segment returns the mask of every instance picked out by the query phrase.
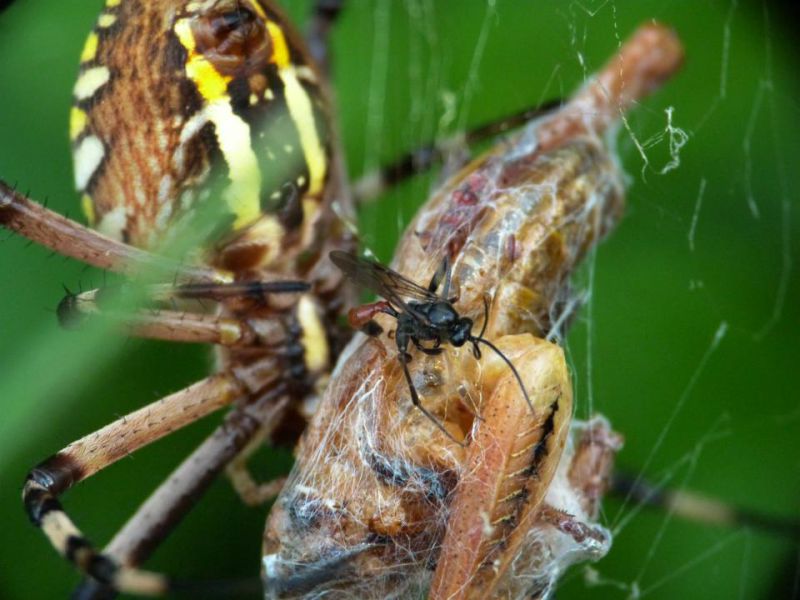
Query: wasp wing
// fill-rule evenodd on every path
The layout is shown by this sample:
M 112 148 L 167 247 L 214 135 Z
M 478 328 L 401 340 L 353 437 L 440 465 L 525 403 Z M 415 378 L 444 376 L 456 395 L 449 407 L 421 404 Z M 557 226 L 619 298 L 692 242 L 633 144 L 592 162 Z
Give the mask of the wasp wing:
M 405 300 L 413 300 L 424 303 L 441 301 L 436 294 L 406 278 L 402 275 L 378 262 L 367 259 L 342 251 L 331 251 L 330 256 L 333 263 L 348 277 L 353 280 L 356 284 L 369 290 L 380 296 L 398 308 L 410 313 L 421 319 L 425 320 L 424 316 L 408 306 Z

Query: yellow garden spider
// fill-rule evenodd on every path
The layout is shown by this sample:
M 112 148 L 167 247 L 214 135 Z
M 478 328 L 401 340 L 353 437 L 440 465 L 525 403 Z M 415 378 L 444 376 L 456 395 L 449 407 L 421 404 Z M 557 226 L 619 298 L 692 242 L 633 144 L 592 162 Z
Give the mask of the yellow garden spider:
M 96 419 L 96 424 L 100 425 L 104 423 L 108 420 L 107 416 L 109 412 L 118 413 L 125 412 L 126 408 L 120 408 L 115 404 L 111 407 L 107 397 L 107 393 L 104 389 L 103 399 L 102 403 L 98 403 L 104 408 L 100 409 L 96 409 L 97 415 L 81 415 L 78 425 L 72 425 L 72 433 L 67 433 L 62 431 L 58 432 L 58 440 L 43 445 L 38 443 L 27 453 L 24 460 L 20 459 L 20 463 L 24 463 L 19 469 L 23 470 L 41 458 L 41 448 L 55 448 L 72 438 L 76 437 L 93 427 L 87 426 L 88 418 Z M 34 258 L 34 263 L 37 269 L 41 268 L 43 264 L 47 266 L 53 265 L 53 276 L 50 285 L 51 289 L 47 292 L 42 291 L 35 296 L 36 300 L 29 303 L 35 306 L 38 312 L 43 304 L 40 298 L 46 298 L 53 297 L 54 282 L 59 282 L 64 281 L 73 286 L 75 280 L 89 278 L 89 276 L 83 275 L 77 271 L 72 274 L 64 275 L 64 268 L 60 262 L 54 261 L 47 263 L 41 260 L 42 253 L 38 254 L 33 254 Z M 23 283 L 19 281 L 19 285 L 14 285 L 15 288 L 19 288 L 19 296 L 16 289 L 13 295 L 14 302 L 4 313 L 12 316 L 14 321 L 25 323 L 27 327 L 31 321 L 26 318 L 18 318 L 21 300 L 20 301 L 21 294 L 25 294 L 37 292 L 36 288 L 32 288 L 28 289 L 30 282 Z M 358 30 L 356 25 L 360 26 L 363 31 L 366 25 L 372 22 L 372 19 L 379 20 L 385 16 L 380 10 L 392 12 L 395 8 L 390 9 L 385 7 L 367 11 L 365 17 L 352 17 L 349 26 L 349 31 Z M 39 185 L 45 186 L 40 177 L 38 172 L 42 168 L 37 165 L 34 172 L 28 177 L 23 177 L 24 170 L 20 169 L 17 173 L 21 174 L 11 173 L 12 179 L 19 179 L 23 186 L 27 185 L 31 186 L 35 196 L 39 197 L 43 190 L 38 189 Z M 523 94 L 519 91 L 521 79 L 517 79 L 513 85 L 517 91 L 509 93 L 508 91 L 503 92 L 497 91 L 503 89 L 502 86 L 501 78 L 495 76 L 494 79 L 498 80 L 497 85 L 493 87 L 493 95 L 499 95 L 507 97 L 518 98 L 524 95 L 527 102 L 530 102 L 529 89 Z M 122 498 L 116 499 L 127 506 L 124 510 L 120 509 L 119 514 L 116 518 L 109 518 L 108 525 L 108 529 L 107 533 L 110 534 L 115 524 L 120 521 L 120 517 L 129 512 L 132 507 L 137 503 L 139 499 L 131 499 L 126 492 Z M 12 242 L 4 245 L 3 251 L 8 250 L 13 254 L 9 259 L 16 265 L 25 264 L 25 258 L 22 257 L 22 245 L 18 243 Z M 610 18 L 606 21 L 601 20 L 605 18 L 602 13 L 599 18 L 592 22 L 591 30 L 595 32 L 602 32 L 610 37 L 613 31 L 612 22 Z M 478 17 L 478 21 L 467 21 L 473 23 L 477 23 L 478 26 L 473 26 L 470 36 L 465 35 L 465 39 L 475 40 L 480 36 L 474 34 L 480 33 L 480 27 L 485 21 L 483 16 L 485 11 L 485 7 L 481 5 L 471 9 L 475 11 Z M 12 336 L 15 341 L 13 345 L 15 359 L 21 344 L 23 351 L 25 346 L 21 334 L 22 328 L 15 328 L 15 323 L 10 323 L 9 326 Z M 554 54 L 559 57 L 565 52 L 577 48 L 584 48 L 585 42 L 580 41 L 580 35 L 574 46 L 560 42 L 552 45 L 560 50 Z M 515 21 L 513 8 L 499 5 L 497 15 L 500 19 L 501 23 L 505 21 Z M 547 65 L 544 69 L 546 75 L 551 74 L 551 65 L 556 61 L 550 60 L 543 60 L 542 55 L 546 53 L 543 48 L 538 56 L 534 57 L 535 52 L 531 51 L 531 57 L 530 61 L 534 63 L 543 63 Z M 45 89 L 38 93 L 33 93 L 35 89 L 24 85 L 26 93 L 23 96 L 25 102 L 30 102 L 32 95 L 40 96 L 46 93 L 54 83 L 48 80 Z M 66 188 L 67 184 L 66 182 L 62 185 L 54 186 L 48 195 L 52 197 L 54 202 L 60 199 L 62 195 L 62 190 Z M 169 370 L 173 372 L 170 384 L 161 384 L 172 386 L 173 388 L 178 386 L 181 380 L 180 373 L 175 371 L 176 367 L 170 365 Z M 380 93 L 371 90 L 380 90 L 378 84 L 371 84 L 366 94 L 362 84 L 357 97 L 361 98 L 368 97 L 370 93 Z M 76 41 L 73 45 L 77 46 L 76 52 L 71 54 L 76 55 L 80 47 L 84 34 L 88 27 L 88 20 L 81 28 L 81 32 L 77 34 Z M 239 562 L 238 566 L 233 564 L 230 572 L 249 572 L 249 565 L 242 564 L 242 562 L 231 559 L 231 562 Z M 79 381 L 74 380 L 79 378 L 73 376 L 65 381 L 62 380 L 61 384 L 62 392 L 64 387 L 69 388 L 83 383 Z M 69 504 L 77 507 L 84 502 L 77 494 L 81 492 L 76 491 L 70 498 Z M 72 68 L 72 57 L 67 61 L 67 65 L 63 70 L 66 78 L 71 78 Z M 94 510 L 86 514 L 92 516 L 82 516 L 81 521 L 86 523 L 89 527 L 89 521 L 93 520 L 98 511 Z M 148 350 L 155 353 L 162 352 L 161 357 L 157 354 L 154 355 L 162 361 L 167 358 L 158 347 L 149 346 Z M 213 527 L 217 527 L 217 524 L 212 525 L 209 531 L 209 523 L 204 523 L 204 531 L 206 535 L 214 536 Z M 136 395 L 136 404 L 129 405 L 131 408 L 139 405 L 142 397 L 142 389 L 138 394 L 134 392 L 130 395 Z M 2 138 L 5 140 L 10 138 L 14 139 L 23 137 L 23 135 L 16 136 L 12 133 L 11 135 L 6 135 L 6 130 L 4 130 Z M 580 23 L 579 17 L 572 17 L 572 25 L 577 31 L 581 27 L 575 23 Z M 691 434 L 696 441 L 699 433 L 709 430 L 709 425 L 704 428 L 700 426 L 701 432 L 696 431 Z M 24 539 L 34 538 L 36 543 L 36 547 L 40 549 L 41 545 L 40 541 L 29 535 L 29 532 L 25 532 Z M 39 11 L 38 15 L 32 23 L 43 22 L 48 23 Z M 40 283 L 49 279 L 38 275 L 35 277 L 31 277 L 30 281 L 37 281 Z M 530 49 L 535 41 L 529 39 L 529 36 L 526 36 L 525 43 L 525 47 Z M 27 578 L 30 585 L 38 585 L 36 578 L 29 574 Z M 596 311 L 600 310 L 601 304 L 594 304 L 595 314 L 595 322 L 600 322 Z M 102 531 L 98 529 L 94 536 L 99 540 L 109 536 L 104 536 Z M 641 20 L 641 14 L 635 17 L 631 16 L 619 17 L 625 19 L 630 19 L 632 23 L 635 20 Z M 75 406 L 81 406 L 81 412 L 94 412 L 86 408 L 81 400 L 81 403 L 76 403 Z M 350 115 L 347 130 L 352 131 L 350 126 L 354 125 L 355 117 Z M 60 8 L 56 7 L 51 9 L 52 11 L 63 10 L 74 11 L 76 7 Z M 126 370 L 136 369 L 136 365 L 134 360 L 134 364 L 127 364 L 122 367 Z M 261 519 L 261 515 L 259 512 L 258 516 L 254 515 L 251 524 L 251 531 L 255 522 Z M 135 469 L 141 471 L 146 471 L 147 469 L 142 467 L 140 462 L 135 462 Z M 491 71 L 484 75 L 483 80 L 489 81 L 493 80 Z M 4 30 L 3 42 L 12 45 L 11 38 L 5 36 L 6 31 Z M 53 135 L 51 131 L 60 131 L 59 126 L 55 126 L 48 131 L 48 138 Z M 9 56 L 12 50 L 3 46 L 3 56 Z M 339 52 L 342 61 L 347 64 L 346 52 Z M 12 114 L 16 115 L 27 114 L 22 109 L 6 114 Z M 674 401 L 677 395 L 673 389 L 667 395 Z M 473 48 L 469 48 L 469 50 L 464 49 L 463 53 L 467 56 L 472 56 Z M 546 21 L 547 17 L 541 14 L 536 17 L 536 21 Z M 231 528 L 229 523 L 225 523 L 225 531 L 232 532 L 236 530 Z M 149 394 L 153 388 L 152 384 L 147 384 L 145 394 Z M 685 454 L 690 446 L 684 445 L 682 450 L 679 450 L 679 454 Z M 12 507 L 17 502 L 16 495 L 14 493 L 13 503 L 9 501 L 9 507 Z M 37 67 L 28 67 L 29 77 L 31 72 L 36 73 Z M 35 129 L 35 123 L 26 123 L 28 129 Z M 342 34 L 343 38 L 347 39 L 347 23 L 345 23 L 346 27 Z M 569 27 L 564 27 L 559 33 L 565 34 L 569 31 Z M 70 346 L 78 344 L 73 336 L 70 340 Z M 28 33 L 26 26 L 18 26 L 19 30 Z M 615 331 L 622 326 L 624 330 L 624 324 L 615 323 Z M 14 396 L 26 399 L 26 401 L 31 402 L 26 395 L 17 395 Z M 64 100 L 60 106 L 64 106 L 68 103 L 67 96 L 64 96 Z M 29 436 L 26 432 L 25 437 L 20 434 L 14 437 L 19 437 L 27 440 Z M 761 489 L 769 482 L 761 482 L 757 489 Z M 110 503 L 105 499 L 100 506 L 106 507 Z M 64 111 L 57 107 L 54 112 L 59 115 Z M 15 507 L 9 509 L 9 514 L 18 514 L 10 511 L 19 510 Z M 660 207 L 667 206 L 667 201 L 659 202 Z M 666 418 L 656 419 L 659 424 L 665 422 Z M 57 11 L 50 14 L 52 18 L 56 18 L 58 15 Z M 652 118 L 656 121 L 660 121 L 659 116 L 654 114 Z M 411 23 L 418 25 L 423 22 L 418 19 Z M 708 205 L 709 199 L 708 192 L 706 192 L 706 208 Z M 602 376 L 595 372 L 594 377 L 600 377 L 599 381 L 602 382 Z M 712 413 L 716 410 L 716 416 L 719 416 L 719 409 L 710 409 Z M 427 9 L 431 9 L 422 3 L 416 8 L 421 7 Z M 21 543 L 23 539 L 23 534 L 14 537 L 19 539 Z M 532 89 L 540 90 L 543 86 L 532 86 Z M 381 241 L 380 245 L 385 244 L 389 245 L 392 242 L 386 241 Z M 351 36 L 348 44 L 354 44 L 356 43 Z M 700 556 L 700 551 L 694 551 L 693 556 Z M 42 38 L 41 46 L 46 46 L 45 41 L 46 38 Z M 785 433 L 788 427 L 785 424 L 781 431 Z M 405 75 L 410 71 L 409 67 L 405 66 Z M 48 143 L 43 141 L 38 146 L 43 147 Z M 692 192 L 692 207 L 696 195 Z M 627 431 L 635 428 L 626 426 L 623 428 Z M 157 477 L 153 477 L 151 483 L 152 484 L 156 483 Z M 595 397 L 600 397 L 599 391 L 595 390 Z M 652 441 L 657 436 L 651 435 L 648 439 Z M 621 579 L 625 579 L 625 571 L 622 571 Z M 13 481 L 9 484 L 12 488 L 17 482 Z M 35 420 L 35 426 L 39 425 L 40 419 Z M 17 18 L 13 13 L 9 13 L 9 17 Z M 668 18 L 670 20 L 679 25 L 679 21 Z M 401 36 L 397 35 L 391 39 L 401 39 Z M 545 32 L 542 36 L 547 42 L 547 36 Z M 4 273 L 11 272 L 9 267 L 8 269 L 4 269 Z M 658 406 L 661 405 L 653 400 L 652 404 Z M 58 52 L 61 52 L 59 44 L 52 44 L 59 48 Z M 94 281 L 95 286 L 103 281 Z M 353 98 L 356 96 L 352 92 L 349 98 Z M 347 84 L 344 83 L 344 90 L 347 91 Z M 160 453 L 162 451 L 160 448 L 154 452 Z M 630 458 L 631 463 L 637 462 L 632 458 Z M 188 380 L 188 377 L 183 377 L 182 381 Z M 94 12 L 95 8 L 91 7 L 90 12 Z M 778 416 L 781 412 L 776 409 L 776 413 Z M 261 525 L 257 524 L 256 529 L 260 529 Z M 364 76 L 362 74 L 361 79 L 363 85 Z M 479 95 L 475 95 L 475 102 L 476 102 Z M 595 369 L 598 369 L 597 362 L 595 362 Z M 50 363 L 44 368 L 51 368 Z M 56 122 L 59 123 L 63 119 L 57 119 Z M 345 118 L 349 118 L 346 115 L 352 113 L 345 113 Z M 621 24 L 620 29 L 626 29 Z M 439 40 L 440 44 L 444 38 L 440 38 Z M 17 283 L 16 277 L 12 283 Z M 162 474 L 167 471 L 162 468 Z M 41 554 L 37 552 L 36 554 L 37 558 Z M 363 18 L 365 20 L 358 21 L 359 18 Z M 60 73 L 61 72 L 54 69 L 54 72 Z M 194 375 L 198 375 L 197 371 L 194 371 Z M 12 32 L 14 27 L 9 26 Z M 347 44 L 342 44 L 343 47 L 347 47 Z M 177 462 L 177 453 L 174 461 Z M 93 534 L 95 532 L 93 525 L 92 526 Z M 220 530 L 217 530 L 219 535 L 221 535 Z M 718 32 L 722 32 L 721 26 Z M 529 82 L 525 79 L 525 85 Z M 565 87 L 571 87 L 570 83 Z M 679 103 L 678 107 L 679 111 L 681 107 Z M 358 158 L 356 158 L 356 164 L 358 164 Z M 54 558 L 53 562 L 54 566 L 56 562 Z M 352 52 L 355 54 L 361 54 L 357 52 Z M 713 183 L 713 178 L 709 180 Z M 368 222 L 371 217 L 367 217 Z M 153 462 L 163 462 L 163 460 Z M 231 532 L 231 536 L 236 537 Z M 218 559 L 218 555 L 213 558 Z M 21 86 L 11 86 L 14 87 L 23 87 Z M 17 269 L 13 270 L 16 274 Z M 90 22 L 93 16 L 89 18 Z M 506 68 L 512 68 L 507 65 Z M 534 100 L 537 98 L 534 94 Z M 27 138 L 27 132 L 24 137 Z M 664 405 L 669 403 L 660 403 Z M 190 444 L 186 442 L 187 447 Z M 199 547 L 200 543 L 195 545 Z M 14 37 L 15 40 L 20 38 Z M 52 43 L 52 38 L 49 38 L 51 42 Z M 552 58 L 552 47 L 551 50 L 551 56 Z M 41 70 L 41 66 L 37 68 Z M 8 355 L 12 355 L 10 351 Z M 674 462 L 674 458 L 670 460 Z M 37 570 L 37 578 L 38 576 L 38 568 Z M 692 214 L 690 209 L 689 214 Z M 196 359 L 196 356 L 191 357 Z M 392 135 L 388 133 L 385 135 Z M 173 571 L 176 569 L 169 569 Z M 376 56 L 380 56 L 378 53 Z M 396 71 L 392 71 L 394 74 Z M 510 106 L 513 108 L 513 104 Z M 27 249 L 25 252 L 29 252 Z M 21 271 L 24 269 L 18 269 Z M 639 462 L 645 462 L 644 460 Z M 2 258 L 5 259 L 4 255 Z M 626 321 L 630 318 L 629 316 Z M 385 25 L 380 26 L 385 27 Z

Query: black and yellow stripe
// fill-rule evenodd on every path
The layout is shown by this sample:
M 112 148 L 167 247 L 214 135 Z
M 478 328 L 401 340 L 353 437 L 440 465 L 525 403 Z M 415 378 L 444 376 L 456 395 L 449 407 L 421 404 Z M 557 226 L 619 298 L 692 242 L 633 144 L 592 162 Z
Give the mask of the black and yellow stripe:
M 56 454 L 31 471 L 26 479 L 23 490 L 23 502 L 31 522 L 42 530 L 59 553 L 84 574 L 99 582 L 118 590 L 149 596 L 164 595 L 170 588 L 168 580 L 162 575 L 130 568 L 116 563 L 112 558 L 96 550 L 92 544 L 78 529 L 67 515 L 58 499 L 58 495 L 82 479 L 82 468 L 66 455 Z
M 316 71 L 302 44 L 277 9 L 266 0 L 240 0 L 234 10 L 224 1 L 108 0 L 84 46 L 69 122 L 75 167 L 75 185 L 82 195 L 82 208 L 90 224 L 116 239 L 147 247 L 158 239 L 176 218 L 194 208 L 205 195 L 220 195 L 234 232 L 246 230 L 247 242 L 264 246 L 255 268 L 275 262 L 291 233 L 303 244 L 309 242 L 329 178 L 331 147 L 328 105 Z

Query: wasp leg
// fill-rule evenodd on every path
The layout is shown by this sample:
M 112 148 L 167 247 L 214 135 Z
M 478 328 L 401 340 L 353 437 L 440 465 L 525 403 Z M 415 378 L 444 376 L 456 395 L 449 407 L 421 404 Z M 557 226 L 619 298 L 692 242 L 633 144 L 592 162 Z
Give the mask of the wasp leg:
M 0 180 L 0 225 L 60 254 L 70 257 L 99 268 L 127 274 L 145 272 L 165 275 L 169 279 L 209 282 L 230 282 L 230 274 L 208 267 L 184 265 L 116 241 L 60 215 L 32 201 Z
M 451 266 L 449 254 L 445 254 L 441 264 L 433 276 L 428 286 L 428 290 L 432 293 L 436 293 L 436 291 L 444 279 L 444 285 L 441 297 L 447 300 L 449 295 L 451 280 Z
M 85 574 L 116 589 L 146 595 L 163 594 L 168 588 L 168 581 L 162 575 L 138 570 L 121 565 L 107 555 L 98 552 L 79 530 L 63 509 L 58 496 L 76 484 L 122 458 L 177 429 L 197 420 L 243 396 L 245 392 L 233 376 L 223 373 L 202 380 L 178 392 L 146 406 L 71 444 L 32 470 L 26 479 L 23 490 L 23 500 L 30 520 L 43 531 L 57 551 Z
M 135 566 L 143 563 L 182 521 L 224 469 L 251 441 L 265 424 L 279 421 L 288 404 L 288 399 L 283 386 L 279 386 L 260 396 L 255 402 L 244 407 L 236 407 L 227 414 L 222 424 L 186 459 L 171 474 L 150 496 L 113 538 L 103 552 L 121 564 Z M 87 578 L 73 595 L 76 600 L 106 600 L 115 596 L 113 589 Z
M 400 360 L 411 397 L 412 403 L 417 408 L 430 420 L 436 425 L 436 427 L 455 443 L 463 446 L 465 444 L 457 440 L 434 415 L 427 410 L 421 403 L 418 394 L 411 377 L 408 367 L 411 357 L 406 350 L 408 345 L 409 340 L 406 334 L 401 331 L 397 331 L 396 338 L 399 351 L 398 358 Z M 414 341 L 415 345 L 419 342 Z
M 479 125 L 463 134 L 454 136 L 407 152 L 394 161 L 374 172 L 365 174 L 354 183 L 353 192 L 356 203 L 364 203 L 374 199 L 393 186 L 414 176 L 428 171 L 435 165 L 442 162 L 462 148 L 475 144 L 521 126 L 538 117 L 550 113 L 562 105 L 562 100 L 552 100 L 533 108 L 527 108 L 517 113 Z
M 438 344 L 431 348 L 427 348 L 422 345 L 418 340 L 412 338 L 412 341 L 417 350 L 422 352 L 427 355 L 432 356 L 440 355 L 444 350 Z
M 344 6 L 346 0 L 315 0 L 314 7 L 308 32 L 306 37 L 308 46 L 312 56 L 328 80 L 329 80 L 331 55 L 330 44 L 330 33 Z

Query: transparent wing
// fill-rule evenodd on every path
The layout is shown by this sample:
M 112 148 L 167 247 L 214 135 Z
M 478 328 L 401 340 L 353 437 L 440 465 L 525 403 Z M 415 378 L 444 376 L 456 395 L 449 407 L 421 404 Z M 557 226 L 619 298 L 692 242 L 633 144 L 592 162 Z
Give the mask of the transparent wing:
M 334 251 L 329 254 L 332 262 L 348 277 L 360 286 L 370 290 L 397 307 L 416 315 L 418 312 L 408 307 L 405 300 L 413 300 L 425 303 L 441 300 L 436 294 L 421 286 L 411 281 L 395 271 L 377 262 L 342 251 Z

